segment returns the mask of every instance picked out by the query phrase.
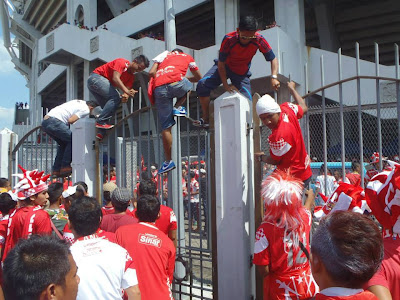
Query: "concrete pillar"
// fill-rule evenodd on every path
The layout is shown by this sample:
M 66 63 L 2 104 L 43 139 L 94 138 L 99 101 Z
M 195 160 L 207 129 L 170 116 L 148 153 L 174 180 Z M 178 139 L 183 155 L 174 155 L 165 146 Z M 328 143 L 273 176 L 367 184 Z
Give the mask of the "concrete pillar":
M 71 125 L 72 137 L 72 161 L 71 165 L 73 170 L 72 177 L 73 182 L 84 181 L 88 186 L 88 194 L 95 197 L 96 177 L 96 155 L 94 146 L 95 132 L 95 120 L 91 118 L 83 118 Z
M 66 82 L 66 101 L 77 99 L 78 91 L 77 70 L 76 65 L 72 64 L 67 67 L 67 72 L 66 77 L 67 75 Z
M 318 33 L 321 49 L 330 51 L 337 52 L 340 44 L 335 28 L 332 11 L 334 8 L 334 2 L 327 0 L 317 0 L 313 2 L 317 25 Z
M 90 66 L 90 62 L 86 60 L 84 62 L 83 79 L 83 84 L 84 88 L 83 91 L 83 99 L 86 101 L 90 100 L 90 93 L 88 88 L 87 87 L 87 81 L 91 71 Z
M 4 129 L 0 131 L 0 177 L 8 178 L 10 179 L 11 170 L 12 166 L 10 165 L 9 164 L 11 152 L 14 147 L 16 143 L 17 137 L 17 135 L 10 130 L 6 128 L 4 128 Z
M 226 92 L 214 101 L 215 133 L 215 159 L 216 197 L 216 210 L 218 278 L 218 296 L 222 299 L 255 299 L 255 277 L 254 266 L 249 265 L 253 250 L 255 229 L 254 224 L 253 160 L 253 137 L 252 130 L 248 130 L 248 124 L 252 124 L 252 117 L 249 100 L 238 93 L 230 94 Z M 226 272 L 232 269 L 233 262 L 236 269 L 232 272 Z
M 215 21 L 215 41 L 217 45 L 221 43 L 223 38 L 226 33 L 230 32 L 235 31 L 238 26 L 239 20 L 239 0 L 220 0 L 214 1 Z

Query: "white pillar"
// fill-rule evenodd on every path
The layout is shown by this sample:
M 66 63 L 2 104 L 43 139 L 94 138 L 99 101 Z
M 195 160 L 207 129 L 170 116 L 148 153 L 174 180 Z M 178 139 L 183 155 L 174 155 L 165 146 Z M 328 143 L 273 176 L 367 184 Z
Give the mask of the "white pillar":
M 90 100 L 90 93 L 88 88 L 87 87 L 87 81 L 91 71 L 90 68 L 90 62 L 86 60 L 84 60 L 83 80 L 83 87 L 84 85 L 83 92 L 83 99 L 86 101 Z
M 8 169 L 13 167 L 9 165 L 9 155 L 11 155 L 10 150 L 15 146 L 17 138 L 17 135 L 10 130 L 6 128 L 4 128 L 4 129 L 0 131 L 0 177 L 9 178 L 10 173 L 10 169 Z M 10 142 L 12 142 L 11 149 L 10 146 Z
M 215 19 L 215 41 L 216 45 L 220 45 L 225 34 L 230 32 L 235 31 L 238 26 L 239 20 L 239 0 L 220 0 L 214 1 Z
M 71 125 L 72 137 L 72 161 L 71 165 L 73 170 L 72 177 L 73 182 L 84 181 L 88 186 L 88 194 L 95 197 L 96 175 L 96 155 L 94 146 L 95 132 L 95 120 L 91 118 L 83 118 Z
M 252 117 L 249 100 L 238 93 L 230 94 L 226 92 L 214 101 L 215 131 L 215 159 L 216 197 L 216 214 L 218 261 L 218 296 L 222 299 L 250 299 L 255 297 L 255 277 L 254 266 L 250 267 L 250 257 L 253 251 L 255 229 L 254 228 L 254 192 L 252 188 L 253 182 L 253 159 L 252 130 L 248 130 L 248 126 L 252 121 Z M 232 264 L 236 265 L 233 271 L 226 272 L 232 269 Z
M 77 74 L 77 70 L 76 65 L 72 64 L 67 67 L 66 90 L 66 102 L 70 101 L 71 100 L 77 99 L 78 89 Z

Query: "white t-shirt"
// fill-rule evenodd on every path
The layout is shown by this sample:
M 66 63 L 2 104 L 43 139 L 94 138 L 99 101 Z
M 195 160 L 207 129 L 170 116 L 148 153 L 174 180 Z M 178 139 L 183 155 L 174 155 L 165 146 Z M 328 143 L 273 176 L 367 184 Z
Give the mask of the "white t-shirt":
M 327 183 L 327 189 L 325 192 L 325 177 L 324 175 L 320 175 L 316 177 L 316 182 L 315 184 L 318 189 L 319 187 L 319 192 L 323 194 L 328 197 L 330 197 L 336 188 L 337 188 L 338 184 L 334 176 L 329 175 L 326 177 Z
M 85 117 L 85 116 L 89 115 L 90 111 L 88 106 L 84 100 L 71 100 L 56 107 L 50 110 L 51 111 L 47 114 L 48 116 L 56 118 L 66 124 L 68 124 L 68 120 L 72 115 L 76 115 L 79 118 Z
M 77 240 L 70 248 L 73 257 L 78 267 L 78 274 L 80 278 L 80 282 L 78 288 L 77 300 L 98 299 L 110 299 L 121 300 L 122 296 L 122 290 L 138 284 L 138 282 L 132 259 L 126 250 L 120 246 L 94 234 Z

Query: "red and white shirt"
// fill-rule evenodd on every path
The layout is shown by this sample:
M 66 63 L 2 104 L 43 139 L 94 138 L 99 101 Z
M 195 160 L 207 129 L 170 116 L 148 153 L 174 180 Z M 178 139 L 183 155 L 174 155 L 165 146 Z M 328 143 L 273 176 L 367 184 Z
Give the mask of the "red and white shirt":
M 116 243 L 116 240 L 115 233 L 105 231 L 99 228 L 96 232 L 96 234 L 100 237 L 104 238 L 110 241 L 111 242 Z M 72 244 L 75 242 L 75 238 L 67 223 L 64 227 L 63 231 L 63 235 L 64 241 L 65 239 L 67 243 Z
M 7 234 L 7 230 L 9 217 L 10 216 L 9 214 L 3 217 L 3 215 L 0 220 L 0 248 L 2 249 L 5 243 L 6 238 Z
M 122 58 L 118 58 L 99 67 L 92 72 L 100 75 L 108 79 L 113 86 L 115 86 L 113 79 L 113 75 L 114 71 L 116 71 L 121 74 L 120 79 L 125 86 L 129 89 L 132 88 L 134 80 L 134 75 L 128 72 L 127 69 L 130 65 L 130 61 Z
M 148 299 L 169 300 L 173 299 L 171 288 L 175 263 L 175 257 L 176 251 L 173 242 L 153 224 L 140 222 L 142 223 L 123 226 L 119 228 L 116 232 L 117 243 L 126 249 L 135 263 L 141 296 L 144 300 Z
M 330 288 L 326 288 L 316 295 L 315 299 L 318 300 L 378 300 L 378 299 L 375 295 L 368 291 L 365 291 L 361 289 L 354 289 L 339 287 L 332 287 Z
M 319 175 L 321 176 L 317 176 L 315 186 L 320 190 L 318 191 L 324 195 L 324 196 L 329 197 L 333 194 L 334 190 L 337 188 L 338 184 L 334 176 L 328 175 L 326 178 L 326 182 L 327 184 L 325 189 L 325 175 Z
M 258 49 L 262 53 L 267 61 L 272 61 L 275 57 L 271 47 L 265 39 L 260 33 L 256 32 L 255 35 L 256 39 L 251 40 L 250 44 L 244 45 L 240 43 L 239 35 L 237 31 L 226 34 L 221 44 L 219 55 L 219 61 L 225 62 L 231 71 L 239 75 L 243 75 L 247 73 L 250 67 L 251 61 Z
M 103 216 L 110 214 L 114 214 L 115 212 L 115 210 L 113 206 L 104 206 L 101 208 Z
M 274 223 L 263 222 L 257 230 L 254 251 L 254 256 L 253 263 L 256 265 L 269 266 L 269 275 L 264 277 L 264 299 L 307 299 L 315 295 L 319 289 L 312 276 L 309 262 L 305 254 L 300 247 L 294 245 L 294 238 L 291 233 L 285 233 L 285 229 L 277 227 Z M 308 243 L 311 224 L 311 215 L 309 211 L 303 208 L 301 213 L 305 229 L 303 236 L 299 238 L 309 252 L 310 250 Z
M 188 68 L 193 71 L 199 70 L 192 56 L 184 53 L 164 51 L 152 60 L 156 63 L 159 63 L 156 73 L 154 84 L 154 88 L 163 85 L 175 82 L 180 81 L 185 77 Z
M 137 276 L 133 260 L 125 249 L 118 245 L 107 240 L 106 238 L 94 234 L 92 235 L 78 238 L 70 248 L 73 257 L 77 265 L 80 279 L 77 298 L 78 300 L 95 299 L 110 299 L 121 300 L 123 290 L 138 284 Z
M 41 206 L 30 206 L 17 209 L 11 214 L 8 221 L 7 236 L 5 244 L 3 256 L 3 262 L 9 252 L 16 244 L 20 238 L 27 238 L 33 234 L 37 234 L 50 235 L 52 231 L 50 218 L 47 212 L 43 210 Z
M 199 185 L 198 181 L 194 178 L 192 178 L 190 182 L 190 202 L 193 203 L 198 203 L 199 201 Z M 193 194 L 196 193 L 198 194 Z
M 303 111 L 301 107 L 295 104 L 286 102 L 280 105 L 281 110 L 280 119 L 276 128 L 273 129 L 271 134 L 268 138 L 270 149 L 270 155 L 272 159 L 278 162 L 277 169 L 285 171 L 290 170 L 291 175 L 305 181 L 313 175 L 310 166 L 310 158 L 306 151 L 303 137 L 298 119 L 303 118 Z

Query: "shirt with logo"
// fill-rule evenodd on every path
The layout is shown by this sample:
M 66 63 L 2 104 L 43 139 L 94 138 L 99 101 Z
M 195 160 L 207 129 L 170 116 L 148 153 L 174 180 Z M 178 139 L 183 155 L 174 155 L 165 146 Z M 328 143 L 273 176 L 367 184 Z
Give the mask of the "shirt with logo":
M 269 44 L 261 34 L 257 32 L 255 34 L 255 38 L 251 40 L 250 44 L 245 45 L 241 44 L 238 32 L 236 31 L 227 34 L 224 36 L 219 52 L 219 61 L 224 62 L 229 68 L 233 72 L 239 75 L 245 75 L 250 68 L 252 58 L 258 50 L 262 53 L 267 61 L 271 61 L 275 58 L 275 54 L 273 53 L 272 49 Z
M 172 241 L 161 231 L 153 224 L 141 222 L 139 223 L 120 227 L 116 232 L 117 243 L 127 250 L 129 254 L 132 258 L 135 264 L 142 300 L 149 300 L 153 299 L 162 300 L 169 300 L 173 299 L 171 288 L 175 263 L 175 257 L 176 251 Z
M 310 158 L 306 151 L 303 137 L 298 119 L 301 119 L 303 115 L 303 111 L 300 106 L 292 103 L 286 102 L 280 105 L 281 110 L 280 117 L 277 127 L 273 129 L 271 134 L 268 139 L 270 150 L 270 155 L 272 159 L 278 162 L 277 167 L 278 170 L 286 171 L 289 170 L 292 176 L 299 178 L 303 181 L 306 180 L 312 176 L 312 172 L 310 166 Z
M 117 71 L 120 75 L 121 73 L 120 79 L 125 86 L 129 89 L 132 88 L 134 81 L 134 74 L 129 73 L 127 70 L 130 64 L 130 61 L 122 58 L 118 58 L 99 67 L 92 72 L 100 75 L 108 79 L 113 86 L 115 86 L 113 79 L 114 70 L 115 71 Z

